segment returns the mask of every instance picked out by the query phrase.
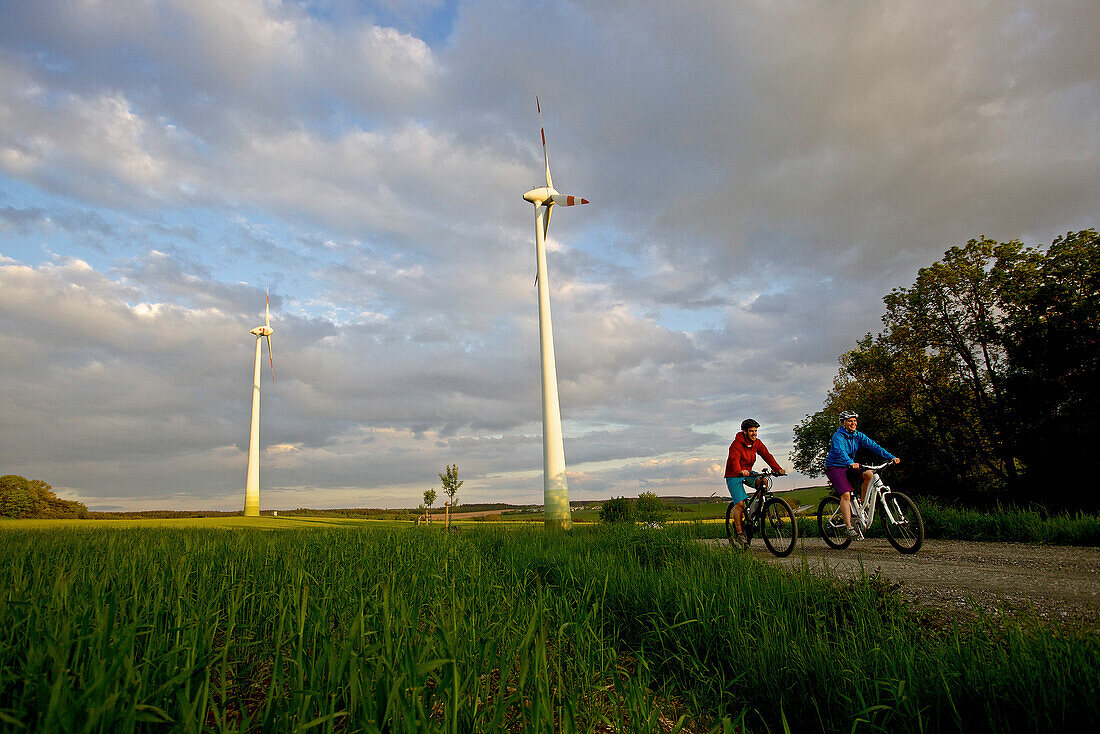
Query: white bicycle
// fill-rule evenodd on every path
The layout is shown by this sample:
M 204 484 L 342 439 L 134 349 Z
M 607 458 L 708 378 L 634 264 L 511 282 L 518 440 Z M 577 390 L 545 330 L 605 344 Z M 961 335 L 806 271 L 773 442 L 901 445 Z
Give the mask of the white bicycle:
M 871 528 L 878 506 L 882 509 L 882 526 L 887 540 L 899 553 L 912 554 L 917 553 L 923 544 L 924 534 L 923 520 L 915 503 L 907 495 L 892 490 L 882 481 L 879 472 L 892 462 L 874 466 L 864 465 L 862 469 L 870 469 L 875 473 L 868 488 L 866 501 L 861 503 L 857 495 L 859 490 L 851 492 L 851 513 L 853 525 L 858 531 L 861 539 L 865 530 Z M 832 548 L 840 550 L 848 547 L 853 539 L 848 534 L 840 509 L 840 498 L 834 493 L 823 498 L 819 504 L 817 513 L 819 530 L 826 544 Z

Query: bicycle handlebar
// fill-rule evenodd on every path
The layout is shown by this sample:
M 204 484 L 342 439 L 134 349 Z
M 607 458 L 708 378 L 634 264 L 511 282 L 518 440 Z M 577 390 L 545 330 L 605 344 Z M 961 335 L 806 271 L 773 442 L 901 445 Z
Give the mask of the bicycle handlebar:
M 878 471 L 884 468 L 893 464 L 893 460 L 891 460 L 879 465 L 873 465 L 861 464 L 861 469 L 868 469 L 874 471 Z
M 762 486 L 755 487 L 756 491 L 770 492 L 772 485 L 772 477 L 786 476 L 777 472 L 768 467 L 760 471 L 751 471 L 748 475 L 743 477 L 746 481 L 763 477 L 763 481 L 758 483 Z

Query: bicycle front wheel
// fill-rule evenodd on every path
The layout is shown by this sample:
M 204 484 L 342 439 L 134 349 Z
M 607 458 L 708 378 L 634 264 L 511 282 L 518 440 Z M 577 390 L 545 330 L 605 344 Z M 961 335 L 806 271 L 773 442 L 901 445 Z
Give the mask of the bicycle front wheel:
M 791 554 L 796 542 L 798 534 L 798 528 L 789 504 L 783 499 L 776 497 L 770 497 L 763 507 L 760 529 L 764 544 L 772 554 L 778 557 L 785 557 Z
M 884 508 L 882 523 L 887 540 L 895 549 L 904 554 L 915 554 L 922 547 L 924 536 L 924 527 L 922 517 L 914 502 L 907 496 L 899 492 L 890 491 L 883 495 L 882 500 Z
M 823 498 L 819 504 L 817 514 L 819 531 L 824 541 L 829 547 L 839 550 L 847 548 L 851 543 L 851 538 L 847 535 L 846 528 L 840 509 L 840 499 L 834 495 L 830 494 Z

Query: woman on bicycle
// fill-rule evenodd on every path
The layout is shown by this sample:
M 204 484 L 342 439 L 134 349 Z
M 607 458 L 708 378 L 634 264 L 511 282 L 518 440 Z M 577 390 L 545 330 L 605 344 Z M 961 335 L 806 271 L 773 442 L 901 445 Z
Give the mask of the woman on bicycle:
M 894 456 L 866 435 L 856 429 L 858 416 L 857 412 L 845 410 L 839 416 L 841 425 L 833 435 L 830 444 L 830 449 L 826 457 L 826 475 L 840 496 L 840 508 L 849 538 L 859 538 L 859 532 L 852 526 L 850 493 L 854 491 L 854 485 L 861 482 L 861 502 L 865 499 L 867 490 L 873 475 L 871 470 L 861 470 L 861 465 L 855 459 L 856 454 L 861 448 L 873 451 L 885 460 L 900 464 L 900 459 Z
M 743 508 L 747 493 L 744 487 L 745 478 L 749 476 L 758 453 L 776 473 L 783 475 L 787 472 L 780 467 L 763 443 L 757 439 L 759 423 L 752 419 L 745 419 L 741 425 L 741 430 L 735 437 L 730 446 L 725 472 L 725 481 L 732 500 L 736 503 L 731 518 L 736 529 L 735 542 L 742 547 L 747 546 L 747 540 L 742 528 Z

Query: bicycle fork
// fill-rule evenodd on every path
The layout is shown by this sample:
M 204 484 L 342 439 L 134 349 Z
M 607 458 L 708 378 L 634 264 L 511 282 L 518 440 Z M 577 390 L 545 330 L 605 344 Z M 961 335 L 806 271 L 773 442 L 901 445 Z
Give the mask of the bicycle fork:
M 883 492 L 881 505 L 887 521 L 892 525 L 906 525 L 908 521 L 898 503 L 888 496 L 891 492 Z
M 870 491 L 871 496 L 865 507 L 854 495 L 851 499 L 851 507 L 853 522 L 853 527 L 857 528 L 861 538 L 864 538 L 864 529 L 869 529 L 874 519 L 875 509 L 875 503 L 879 504 L 885 516 L 883 521 L 893 525 L 902 525 L 908 523 L 901 508 L 896 502 L 891 502 L 889 497 L 891 493 L 888 488 L 883 491 L 876 487 Z

